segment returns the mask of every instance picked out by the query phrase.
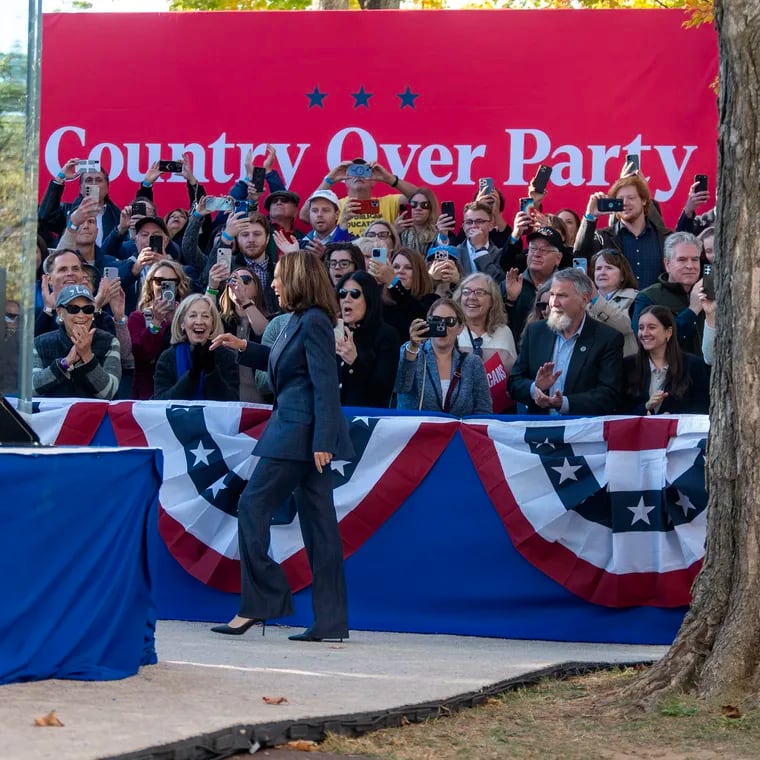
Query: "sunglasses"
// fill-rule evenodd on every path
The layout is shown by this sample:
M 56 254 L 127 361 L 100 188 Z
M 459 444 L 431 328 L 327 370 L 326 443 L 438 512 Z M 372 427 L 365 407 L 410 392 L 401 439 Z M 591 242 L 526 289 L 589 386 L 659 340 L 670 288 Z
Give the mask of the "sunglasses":
M 153 282 L 161 286 L 165 283 L 178 283 L 178 279 L 168 278 L 155 278 L 154 277 Z
M 6 312 L 5 315 L 5 319 L 10 321 L 14 321 L 18 319 L 19 315 L 19 314 L 10 313 Z
M 81 312 L 87 315 L 91 315 L 95 313 L 95 306 L 92 304 L 87 304 L 83 306 L 76 305 L 70 304 L 64 305 L 64 307 L 68 314 L 74 315 Z
M 363 295 L 361 290 L 354 288 L 349 290 L 342 288 L 338 291 L 338 295 L 341 300 L 343 300 L 350 295 L 353 300 L 357 300 Z
M 253 277 L 250 275 L 246 275 L 242 275 L 232 276 L 228 278 L 227 283 L 232 285 L 237 279 L 245 285 L 250 285 L 253 281 Z
M 431 203 L 428 201 L 410 201 L 409 204 L 410 208 L 414 209 L 415 208 L 420 208 L 426 210 L 431 209 Z

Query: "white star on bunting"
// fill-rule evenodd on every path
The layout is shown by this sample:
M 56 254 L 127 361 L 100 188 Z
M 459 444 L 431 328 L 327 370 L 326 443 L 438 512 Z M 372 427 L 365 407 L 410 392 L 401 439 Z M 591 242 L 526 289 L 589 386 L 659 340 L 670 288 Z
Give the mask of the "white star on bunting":
M 562 466 L 558 467 L 550 467 L 554 470 L 559 473 L 560 477 L 559 483 L 560 485 L 566 480 L 571 480 L 577 481 L 577 477 L 575 474 L 577 470 L 582 468 L 582 465 L 573 466 L 569 464 L 568 458 L 565 458 Z
M 332 470 L 339 472 L 341 476 L 345 476 L 344 469 L 346 465 L 350 464 L 350 462 L 345 460 L 332 460 L 330 464 Z
M 207 466 L 209 465 L 208 456 L 209 454 L 213 453 L 214 449 L 210 449 L 206 450 L 203 446 L 202 441 L 199 441 L 196 449 L 188 449 L 189 453 L 193 454 L 195 458 L 195 461 L 192 466 L 196 467 L 200 462 Z
M 633 514 L 632 525 L 640 520 L 646 522 L 646 524 L 651 525 L 648 514 L 655 509 L 655 506 L 645 506 L 643 496 L 642 496 L 637 506 L 628 508 Z

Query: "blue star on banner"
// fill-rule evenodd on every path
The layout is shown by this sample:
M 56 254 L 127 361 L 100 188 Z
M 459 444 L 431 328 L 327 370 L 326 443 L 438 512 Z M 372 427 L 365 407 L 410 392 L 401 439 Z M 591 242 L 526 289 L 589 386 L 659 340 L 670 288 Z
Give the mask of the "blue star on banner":
M 355 99 L 354 108 L 363 107 L 369 108 L 369 98 L 373 97 L 373 94 L 366 92 L 362 84 L 359 91 L 355 93 L 351 93 L 351 96 Z
M 327 93 L 322 92 L 321 93 L 317 84 L 312 92 L 306 94 L 306 96 L 309 100 L 309 108 L 316 107 L 324 108 L 323 104 L 323 100 L 327 97 Z
M 407 106 L 415 110 L 415 100 L 419 97 L 419 93 L 413 93 L 408 85 L 403 93 L 397 94 L 397 97 L 401 99 L 401 104 L 400 108 L 402 109 Z

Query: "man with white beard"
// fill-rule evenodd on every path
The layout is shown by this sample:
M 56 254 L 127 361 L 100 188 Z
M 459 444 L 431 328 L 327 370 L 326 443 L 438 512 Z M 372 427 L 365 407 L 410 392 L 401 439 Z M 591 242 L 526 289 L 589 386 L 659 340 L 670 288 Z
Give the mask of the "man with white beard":
M 623 334 L 589 317 L 585 311 L 592 294 L 592 282 L 580 269 L 564 269 L 553 274 L 549 295 L 549 317 L 529 325 L 524 335 L 517 360 L 508 379 L 508 389 L 511 397 L 528 407 L 528 414 L 608 415 L 616 412 L 622 395 L 623 373 Z

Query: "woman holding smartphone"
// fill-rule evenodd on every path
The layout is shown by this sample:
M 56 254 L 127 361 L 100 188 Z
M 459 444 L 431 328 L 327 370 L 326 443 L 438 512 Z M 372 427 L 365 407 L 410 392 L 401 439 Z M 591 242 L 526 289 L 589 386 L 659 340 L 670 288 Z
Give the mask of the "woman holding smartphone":
M 260 458 L 237 507 L 242 584 L 239 612 L 229 623 L 211 628 L 216 633 L 239 636 L 255 624 L 292 614 L 293 608 L 290 586 L 280 565 L 269 556 L 271 519 L 275 511 L 292 493 L 296 496 L 303 538 L 313 575 L 312 596 L 315 623 L 304 632 L 288 638 L 298 641 L 317 641 L 348 638 L 347 608 L 342 545 L 333 500 L 331 459 L 351 460 L 355 455 L 340 405 L 334 333 L 338 312 L 336 298 L 323 263 L 308 251 L 300 250 L 283 256 L 275 267 L 273 285 L 282 309 L 292 315 L 271 349 L 225 332 L 212 342 L 212 351 L 224 346 L 238 351 L 240 364 L 267 370 L 277 402 L 266 428 L 253 453 Z

